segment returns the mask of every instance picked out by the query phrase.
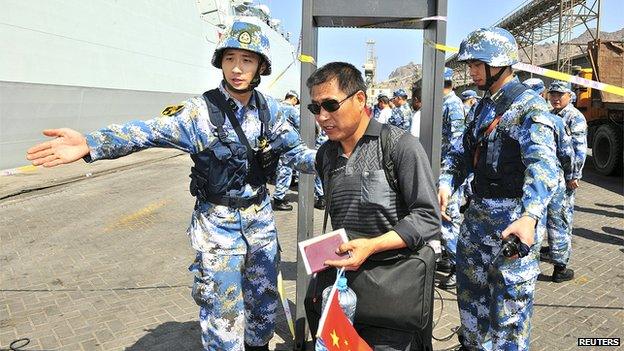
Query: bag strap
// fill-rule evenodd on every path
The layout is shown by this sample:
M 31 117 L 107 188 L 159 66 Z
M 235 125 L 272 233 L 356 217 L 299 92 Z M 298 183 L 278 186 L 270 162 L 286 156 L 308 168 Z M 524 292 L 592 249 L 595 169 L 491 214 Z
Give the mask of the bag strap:
M 517 83 L 512 86 L 507 94 L 504 94 L 500 101 L 496 104 L 495 111 L 495 117 L 489 125 L 483 131 L 479 137 L 478 135 L 476 145 L 479 145 L 481 141 L 487 138 L 496 128 L 500 122 L 502 115 L 506 112 L 516 99 L 520 95 L 529 88 L 522 83 Z M 476 167 L 480 156 L 480 149 L 478 146 L 474 152 L 473 163 L 473 167 Z M 475 122 L 484 105 L 480 103 L 476 109 L 472 124 Z
M 228 105 L 223 94 L 217 89 L 207 91 L 203 95 L 204 99 L 209 103 L 217 106 L 220 112 L 225 113 L 234 129 L 240 141 L 246 148 L 246 154 L 251 170 L 255 174 L 264 174 L 257 160 L 254 155 L 254 151 L 249 142 L 238 120 L 234 114 L 233 107 Z M 217 125 L 217 129 L 218 133 L 223 133 L 222 125 L 224 124 L 224 118 L 220 118 L 223 120 L 220 125 Z
M 390 126 L 386 124 L 383 124 L 381 129 L 380 138 L 380 142 L 382 153 L 382 162 L 384 170 L 385 175 L 388 183 L 391 189 L 396 192 L 398 191 L 398 179 L 396 176 L 396 174 L 394 162 L 391 156 L 396 146 L 396 140 L 393 142 L 390 135 Z
M 326 204 L 324 212 L 324 216 L 322 232 L 324 235 L 326 232 L 327 224 L 328 220 L 328 216 L 332 201 L 332 195 L 333 187 L 330 178 L 331 173 L 334 169 L 336 164 L 336 160 L 338 156 L 338 146 L 337 142 L 331 141 L 327 141 L 327 143 L 330 143 L 322 156 L 322 163 L 323 167 L 324 179 L 326 180 L 327 188 L 325 191 Z

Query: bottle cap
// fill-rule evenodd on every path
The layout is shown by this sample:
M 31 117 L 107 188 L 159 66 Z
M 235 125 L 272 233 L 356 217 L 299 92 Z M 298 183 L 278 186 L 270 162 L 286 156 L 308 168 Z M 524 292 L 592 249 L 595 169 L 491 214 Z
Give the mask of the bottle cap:
M 338 279 L 337 288 L 340 291 L 344 291 L 348 289 L 347 281 L 346 277 L 341 277 Z

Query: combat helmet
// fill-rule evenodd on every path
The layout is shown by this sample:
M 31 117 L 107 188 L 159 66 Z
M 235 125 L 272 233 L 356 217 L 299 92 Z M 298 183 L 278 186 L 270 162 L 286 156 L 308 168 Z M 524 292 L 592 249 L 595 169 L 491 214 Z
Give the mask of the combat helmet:
M 479 86 L 479 89 L 488 90 L 502 75 L 507 69 L 502 69 L 494 75 L 491 74 L 491 67 L 508 67 L 517 63 L 519 55 L 516 41 L 512 34 L 506 30 L 498 27 L 492 27 L 490 28 L 482 28 L 472 32 L 461 42 L 459 52 L 457 58 L 457 62 L 476 61 L 480 61 L 484 63 L 486 67 L 486 81 L 484 86 Z
M 481 61 L 493 67 L 500 67 L 511 66 L 518 62 L 519 55 L 516 41 L 512 34 L 503 28 L 495 27 L 490 28 L 481 28 L 470 33 L 467 38 L 461 42 L 457 60 L 459 62 L 475 60 Z
M 545 90 L 545 85 L 542 79 L 536 78 L 529 78 L 524 81 L 523 84 L 526 85 L 537 93 L 540 94 Z
M 223 34 L 216 48 L 212 58 L 212 65 L 217 68 L 221 68 L 223 52 L 227 49 L 241 49 L 253 52 L 260 55 L 266 66 L 265 70 L 259 74 L 264 75 L 271 75 L 270 47 L 268 37 L 262 33 L 260 26 L 242 19 L 236 19 L 230 27 Z

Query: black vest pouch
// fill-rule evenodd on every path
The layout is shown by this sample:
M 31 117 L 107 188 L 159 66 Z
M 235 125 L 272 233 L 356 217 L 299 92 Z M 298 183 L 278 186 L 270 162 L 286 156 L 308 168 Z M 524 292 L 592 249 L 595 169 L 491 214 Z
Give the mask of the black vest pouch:
M 224 194 L 231 189 L 241 189 L 245 184 L 245 180 L 247 167 L 246 150 L 244 146 L 240 144 L 232 142 L 223 142 L 219 138 L 215 138 L 209 145 L 207 149 L 197 154 L 190 155 L 196 166 L 192 167 L 191 180 L 191 193 L 193 194 L 193 187 L 195 183 L 200 189 L 194 192 L 201 195 L 204 199 L 210 196 L 220 194 Z

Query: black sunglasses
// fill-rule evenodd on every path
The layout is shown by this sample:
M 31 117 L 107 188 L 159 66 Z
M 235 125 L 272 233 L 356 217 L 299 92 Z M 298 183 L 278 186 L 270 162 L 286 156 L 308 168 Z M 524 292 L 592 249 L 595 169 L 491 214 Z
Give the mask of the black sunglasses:
M 324 101 L 319 104 L 317 103 L 312 103 L 307 105 L 308 110 L 313 114 L 316 115 L 320 114 L 321 111 L 321 107 L 326 111 L 331 113 L 337 111 L 341 107 L 342 103 L 353 96 L 361 90 L 357 90 L 346 97 L 342 101 L 338 101 L 334 99 Z

